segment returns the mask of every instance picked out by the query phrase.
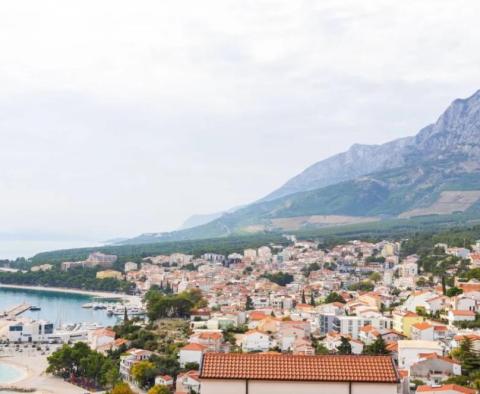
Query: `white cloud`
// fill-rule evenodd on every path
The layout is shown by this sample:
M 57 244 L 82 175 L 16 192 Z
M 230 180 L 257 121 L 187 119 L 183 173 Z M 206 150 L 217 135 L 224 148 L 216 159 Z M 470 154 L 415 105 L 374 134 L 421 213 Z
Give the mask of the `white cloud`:
M 109 1 L 29 1 L 0 3 L 0 107 L 0 222 L 11 232 L 38 231 L 73 234 L 100 238 L 172 229 L 190 214 L 221 210 L 259 198 L 308 165 L 356 143 L 376 143 L 411 134 L 437 117 L 453 98 L 469 95 L 480 86 L 480 34 L 475 30 L 480 12 L 480 3 L 468 1 L 272 1 Z

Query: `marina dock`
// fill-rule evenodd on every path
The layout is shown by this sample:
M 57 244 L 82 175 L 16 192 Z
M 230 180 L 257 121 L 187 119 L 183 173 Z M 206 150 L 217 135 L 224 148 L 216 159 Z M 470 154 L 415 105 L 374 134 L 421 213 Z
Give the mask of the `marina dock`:
M 25 312 L 31 308 L 31 305 L 30 305 L 26 303 L 22 303 L 22 304 L 16 306 L 4 312 L 4 316 L 9 317 L 15 317 Z

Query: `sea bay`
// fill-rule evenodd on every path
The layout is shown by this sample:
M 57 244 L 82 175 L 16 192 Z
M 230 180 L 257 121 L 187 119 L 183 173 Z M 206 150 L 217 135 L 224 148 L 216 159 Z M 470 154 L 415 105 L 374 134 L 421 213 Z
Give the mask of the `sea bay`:
M 115 324 L 118 318 L 108 316 L 105 310 L 97 310 L 81 308 L 84 304 L 92 301 L 92 295 L 76 294 L 43 290 L 20 289 L 0 287 L 0 313 L 22 303 L 26 303 L 32 306 L 36 306 L 42 309 L 38 311 L 27 311 L 20 315 L 23 317 L 29 317 L 36 320 L 41 319 L 50 321 L 58 327 L 60 324 L 85 322 L 92 323 L 98 323 L 106 326 Z

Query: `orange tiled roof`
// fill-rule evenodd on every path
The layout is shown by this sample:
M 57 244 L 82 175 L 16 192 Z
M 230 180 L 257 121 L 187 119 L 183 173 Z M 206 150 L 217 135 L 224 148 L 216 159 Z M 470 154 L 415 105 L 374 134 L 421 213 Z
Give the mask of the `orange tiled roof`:
M 203 351 L 203 350 L 207 349 L 207 347 L 203 345 L 195 343 L 189 343 L 181 348 L 181 350 L 198 351 Z
M 449 385 L 436 386 L 434 387 L 425 385 L 419 386 L 417 387 L 416 391 L 417 393 L 422 392 L 438 392 L 457 391 L 458 393 L 469 394 L 476 394 L 476 390 L 469 388 L 468 388 L 454 384 L 447 384 Z
M 387 356 L 343 355 L 329 355 L 313 356 L 291 355 L 240 354 L 228 353 L 206 353 L 202 365 L 201 379 L 249 379 L 295 381 L 339 381 L 397 383 L 399 378 L 391 357 Z
M 458 365 L 459 363 L 452 359 L 448 357 L 438 355 L 437 353 L 420 353 L 419 352 L 418 357 L 425 360 L 432 360 L 430 359 L 438 360 L 442 360 L 449 363 Z M 416 363 L 417 364 L 423 361 L 423 360 Z
M 452 314 L 458 316 L 475 316 L 475 313 L 473 311 L 465 310 L 451 310 Z
M 261 320 L 265 318 L 266 316 L 267 315 L 263 312 L 257 311 L 252 311 L 249 316 L 249 319 L 252 320 Z
M 432 325 L 426 322 L 420 322 L 422 323 L 417 323 L 411 326 L 419 330 L 424 330 L 432 328 Z
M 480 291 L 480 283 L 459 283 L 458 286 L 460 288 L 464 291 L 464 293 L 479 291 Z

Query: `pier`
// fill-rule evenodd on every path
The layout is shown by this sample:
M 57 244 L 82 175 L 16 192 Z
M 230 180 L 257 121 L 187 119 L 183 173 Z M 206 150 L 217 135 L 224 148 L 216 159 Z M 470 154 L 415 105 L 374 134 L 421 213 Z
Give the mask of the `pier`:
M 15 317 L 25 312 L 30 309 L 31 306 L 30 305 L 26 303 L 22 303 L 22 304 L 16 306 L 4 312 L 4 316 L 9 317 Z

